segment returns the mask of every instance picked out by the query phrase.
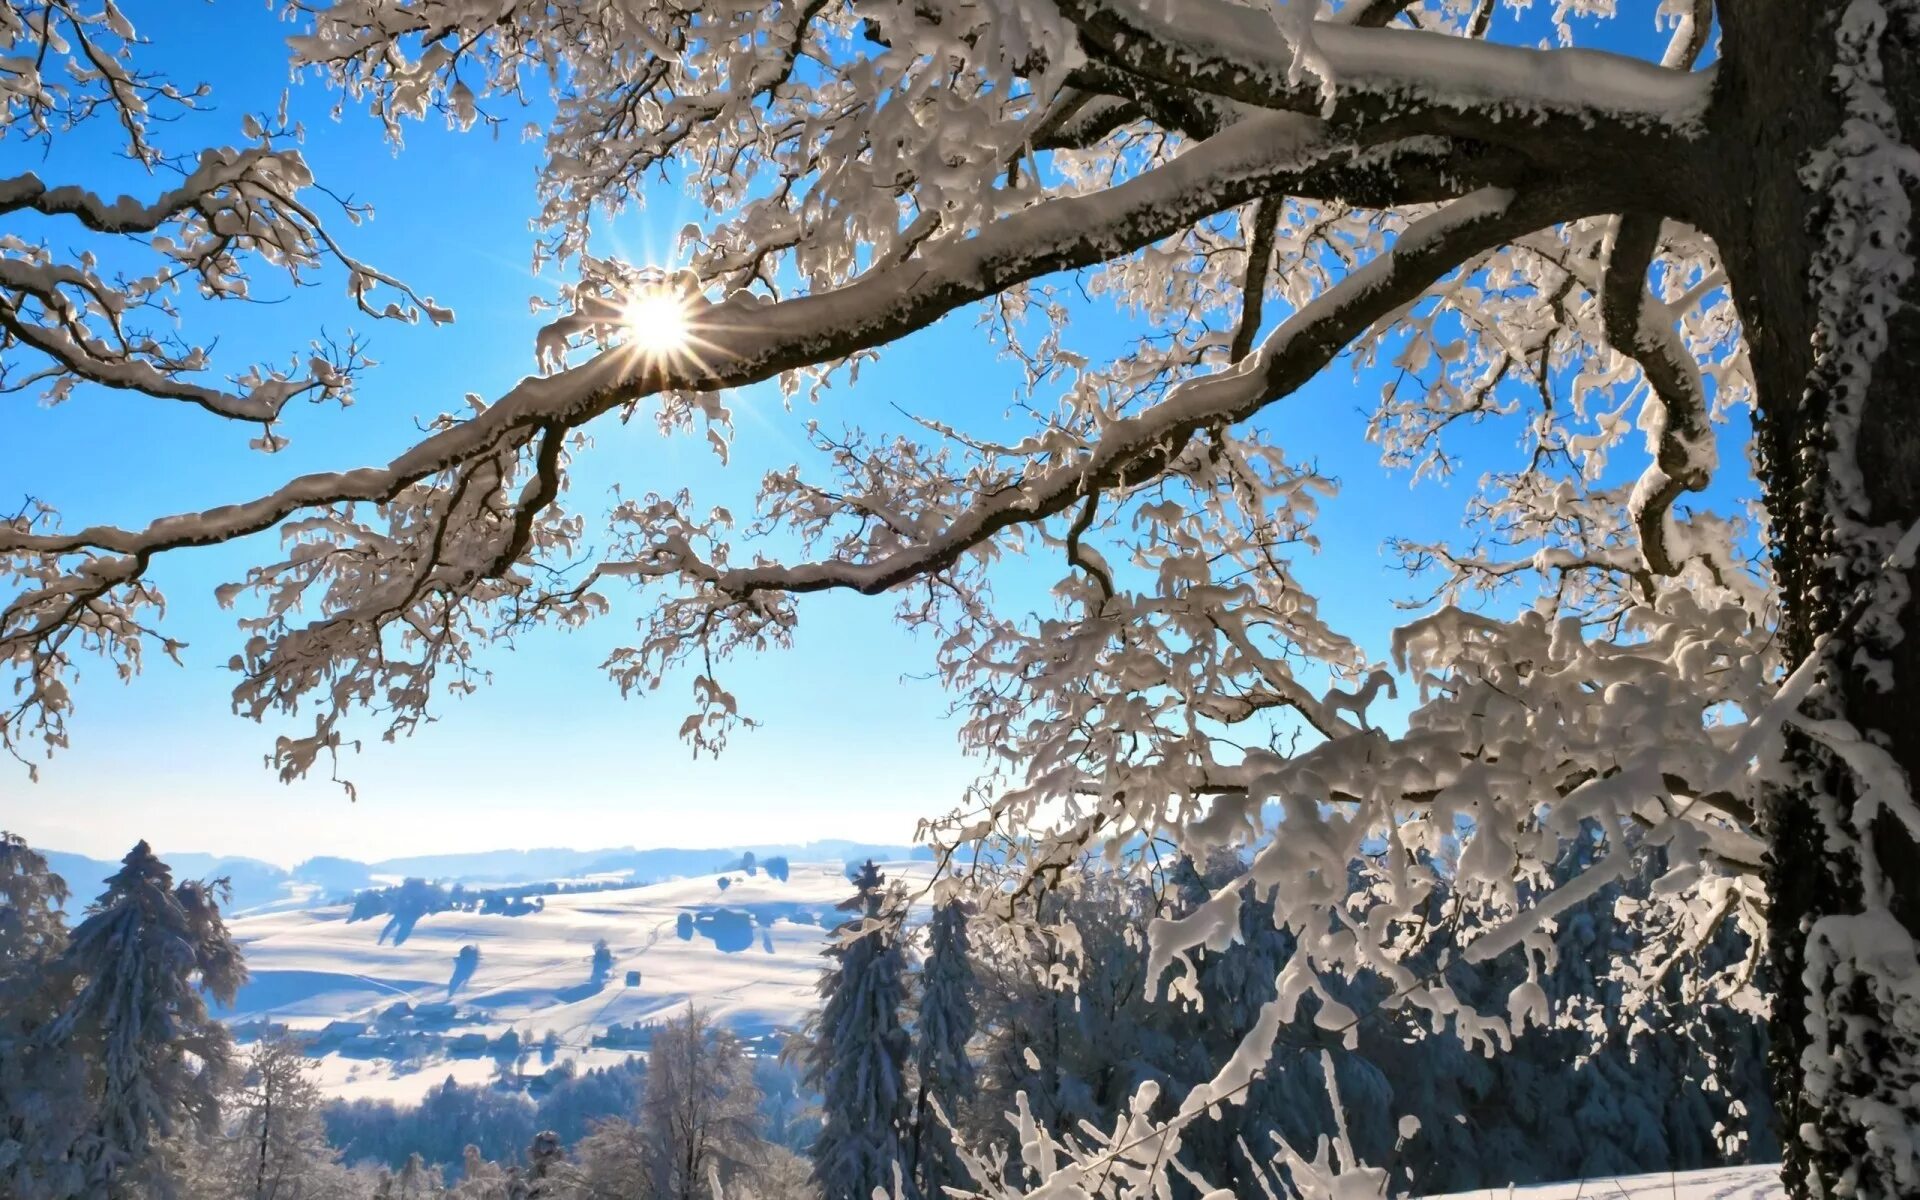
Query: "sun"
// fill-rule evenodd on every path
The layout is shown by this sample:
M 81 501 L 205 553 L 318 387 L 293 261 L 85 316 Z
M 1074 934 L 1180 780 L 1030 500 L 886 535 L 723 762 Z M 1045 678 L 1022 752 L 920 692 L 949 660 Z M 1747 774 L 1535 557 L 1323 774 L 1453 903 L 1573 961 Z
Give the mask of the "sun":
M 651 357 L 670 357 L 686 350 L 691 340 L 691 307 L 686 298 L 665 288 L 651 288 L 632 295 L 624 307 L 623 318 L 630 346 Z

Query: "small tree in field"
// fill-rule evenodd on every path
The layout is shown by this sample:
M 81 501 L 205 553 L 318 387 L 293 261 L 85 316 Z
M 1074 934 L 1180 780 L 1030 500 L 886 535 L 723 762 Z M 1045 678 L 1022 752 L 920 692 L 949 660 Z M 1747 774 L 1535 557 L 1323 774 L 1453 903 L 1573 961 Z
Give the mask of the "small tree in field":
M 228 1196 L 253 1200 L 289 1200 L 317 1191 L 318 1178 L 335 1170 L 339 1154 L 329 1146 L 320 1111 L 322 1095 L 312 1080 L 313 1067 L 298 1044 L 285 1040 L 259 1041 L 237 1069 L 236 1083 L 226 1098 L 224 1115 L 229 1125 L 221 1156 Z
M 159 556 L 278 529 L 285 543 L 217 595 L 241 607 L 235 710 L 304 721 L 273 744 L 283 778 L 332 762 L 364 709 L 402 735 L 481 677 L 480 649 L 537 623 L 584 624 L 630 587 L 644 606 L 639 634 L 607 660 L 623 691 L 692 673 L 691 745 L 718 751 L 748 711 L 721 678 L 730 655 L 786 645 L 808 593 L 883 594 L 932 651 L 989 775 L 933 841 L 1011 866 L 995 912 L 1017 937 L 1040 936 L 1037 896 L 1093 851 L 1251 849 L 1251 879 L 1299 942 L 1250 1041 L 1168 1121 L 1130 1125 L 1103 1148 L 1030 1143 L 1022 1155 L 1108 1193 L 1166 1164 L 1158 1148 L 1249 1087 L 1297 1000 L 1364 971 L 1387 981 L 1389 1001 L 1493 1046 L 1540 992 L 1529 969 L 1491 1012 L 1466 1012 L 1441 972 L 1418 968 L 1440 872 L 1481 919 L 1467 959 L 1544 954 L 1553 920 L 1658 853 L 1671 865 L 1623 986 L 1648 992 L 1730 921 L 1764 959 L 1713 973 L 1708 994 L 1737 997 L 1770 977 L 1774 1084 L 1795 1196 L 1905 1197 L 1920 1183 L 1920 813 L 1909 782 L 1920 764 L 1920 404 L 1920 205 L 1920 0 L 1668 0 L 1640 5 L 1512 0 L 688 0 L 292 0 L 292 56 L 397 139 L 411 117 L 496 126 L 524 99 L 545 126 L 535 261 L 554 281 L 526 380 L 488 397 L 449 377 L 435 416 L 386 462 L 293 476 L 210 508 L 65 525 L 52 498 L 33 498 L 0 527 L 0 655 L 14 679 L 0 743 L 19 756 L 66 745 L 74 673 L 89 654 L 131 673 L 151 650 L 176 653 L 149 570 Z M 453 316 L 336 238 L 331 202 L 278 114 L 237 120 L 237 146 L 168 147 L 164 120 L 208 93 L 142 71 L 128 18 L 109 0 L 54 0 L 1 10 L 0 140 L 49 144 L 91 121 L 165 182 L 118 200 L 85 178 L 0 177 L 0 388 L 114 411 L 139 399 L 197 410 L 279 450 L 288 405 L 364 396 L 362 344 L 312 331 L 270 363 L 227 362 L 205 318 L 269 276 L 339 275 L 355 312 L 384 321 Z M 596 428 L 652 407 L 662 431 L 734 437 L 724 391 L 769 379 L 816 397 L 906 336 L 966 309 L 1025 377 L 1012 427 L 918 418 L 891 429 L 794 421 L 808 458 L 765 475 L 751 521 L 697 500 L 675 478 L 634 478 L 591 532 L 567 485 Z M 1470 536 L 1395 538 L 1427 607 L 1383 647 L 1363 648 L 1295 572 L 1335 484 L 1287 444 L 1343 356 L 1378 374 L 1367 432 L 1388 471 L 1460 478 Z M 676 270 L 624 259 L 606 225 L 664 172 L 699 206 Z M 1194 993 L 1193 951 L 1232 936 L 1232 895 L 1152 925 L 1151 984 Z M 1567 840 L 1597 826 L 1609 851 L 1574 881 L 1542 888 Z M 1054 587 L 994 589 L 1011 557 L 1052 564 Z M 1079 322 L 1094 312 L 1135 323 L 1124 344 Z M 1372 706 L 1397 692 L 1410 711 L 1389 721 Z

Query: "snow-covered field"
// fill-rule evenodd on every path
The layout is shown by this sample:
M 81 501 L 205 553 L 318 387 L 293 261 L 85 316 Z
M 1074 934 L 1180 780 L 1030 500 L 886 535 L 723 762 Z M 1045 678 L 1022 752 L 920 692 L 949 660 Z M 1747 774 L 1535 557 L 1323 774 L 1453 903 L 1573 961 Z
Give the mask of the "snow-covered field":
M 840 863 L 794 865 L 787 880 L 739 871 L 637 887 L 545 897 L 543 910 L 519 916 L 450 912 L 423 917 L 401 938 L 386 935 L 386 917 L 349 923 L 345 906 L 237 918 L 231 926 L 245 953 L 252 978 L 227 1016 L 238 1026 L 265 1020 L 316 1036 L 320 1083 L 333 1095 L 411 1101 L 448 1077 L 475 1083 L 490 1077 L 503 1057 L 500 1040 L 512 1031 L 530 1051 L 521 1068 L 531 1074 L 568 1059 L 584 1068 L 616 1061 L 636 1048 L 636 1035 L 605 1045 L 610 1026 L 646 1027 L 698 1003 L 745 1037 L 798 1026 L 814 1007 L 824 939 L 843 917 L 834 907 L 852 893 Z M 929 863 L 884 863 L 889 879 L 925 881 Z M 604 979 L 593 978 L 593 947 L 600 938 L 608 942 L 614 963 Z M 479 962 L 468 978 L 457 978 L 456 957 L 466 944 L 479 947 Z M 551 1063 L 539 1050 L 551 1033 Z
M 1785 1200 L 1777 1163 L 1679 1173 L 1663 1173 L 1552 1184 L 1512 1189 L 1484 1189 L 1426 1200 Z

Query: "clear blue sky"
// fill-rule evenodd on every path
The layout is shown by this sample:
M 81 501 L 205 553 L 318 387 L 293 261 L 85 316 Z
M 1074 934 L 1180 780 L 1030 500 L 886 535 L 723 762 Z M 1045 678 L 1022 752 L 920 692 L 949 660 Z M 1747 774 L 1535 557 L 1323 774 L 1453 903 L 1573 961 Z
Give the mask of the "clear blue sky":
M 171 603 L 165 628 L 189 643 L 183 668 L 158 660 L 127 687 L 98 663 L 84 666 L 70 748 L 43 765 L 41 783 L 0 766 L 0 823 L 47 847 L 113 855 L 141 836 L 166 849 L 246 854 L 288 863 L 319 853 L 362 857 L 517 846 L 704 845 L 842 836 L 907 840 L 918 818 L 951 806 L 975 770 L 958 752 L 942 693 L 926 680 L 932 650 L 890 625 L 888 600 L 809 599 L 793 651 L 734 664 L 724 677 L 763 728 L 740 735 L 722 759 L 694 761 L 675 734 L 686 709 L 687 679 L 672 679 L 656 695 L 623 702 L 598 665 L 634 628 L 632 603 L 578 634 L 539 633 L 487 656 L 495 683 L 474 698 L 439 704 L 440 721 L 393 747 L 373 739 L 341 768 L 359 785 L 358 804 L 324 778 L 284 787 L 262 763 L 278 727 L 230 715 L 228 659 L 239 639 L 211 592 L 272 550 L 272 541 L 177 554 L 154 570 Z M 415 420 L 460 407 L 464 392 L 497 395 L 534 367 L 528 296 L 562 282 L 529 274 L 536 145 L 417 123 L 397 155 L 363 114 L 330 119 L 334 95 L 315 79 L 294 82 L 292 113 L 308 127 L 307 154 L 321 180 L 377 207 L 375 222 L 343 231 L 354 251 L 458 310 L 453 327 L 410 327 L 355 319 L 337 271 L 298 292 L 262 272 L 264 306 L 223 305 L 194 319 L 217 321 L 226 365 L 294 354 L 318 327 L 368 333 L 376 360 L 355 407 L 295 413 L 289 450 L 271 457 L 245 449 L 254 430 L 139 397 L 85 390 L 57 409 L 12 396 L 0 452 L 0 498 L 32 493 L 58 505 L 70 527 L 104 519 L 123 523 L 254 495 L 290 472 L 384 462 L 411 437 Z M 737 427 L 732 466 L 722 470 L 699 438 L 662 438 L 646 420 L 594 428 L 599 445 L 576 465 L 573 505 L 595 515 L 610 482 L 634 491 L 688 485 L 698 500 L 747 509 L 762 470 L 802 459 L 801 421 L 896 423 L 889 403 L 990 431 L 1013 397 L 1016 376 L 962 313 L 900 345 L 814 412 L 787 412 L 771 385 L 730 396 Z M 1384 658 L 1395 599 L 1410 589 L 1380 551 L 1389 531 L 1425 537 L 1457 530 L 1464 490 L 1382 476 L 1361 433 L 1379 383 L 1338 368 L 1269 415 L 1289 449 L 1349 483 L 1321 519 L 1322 555 L 1301 569 L 1346 629 Z M 162 132 L 169 146 L 236 142 L 243 112 L 271 109 L 288 83 L 280 22 L 259 2 L 146 0 L 128 5 L 158 64 L 182 81 L 214 75 L 216 109 Z M 665 258 L 678 228 L 699 215 L 664 188 L 617 228 L 632 258 Z M 32 164 L 17 144 L 0 148 L 6 174 L 33 168 L 50 182 L 101 177 L 100 142 L 75 142 Z M 1518 428 L 1495 426 L 1474 437 L 1490 448 L 1511 447 Z M 113 185 L 146 196 L 161 186 L 120 169 Z M 1084 336 L 1109 340 L 1124 327 L 1101 315 Z

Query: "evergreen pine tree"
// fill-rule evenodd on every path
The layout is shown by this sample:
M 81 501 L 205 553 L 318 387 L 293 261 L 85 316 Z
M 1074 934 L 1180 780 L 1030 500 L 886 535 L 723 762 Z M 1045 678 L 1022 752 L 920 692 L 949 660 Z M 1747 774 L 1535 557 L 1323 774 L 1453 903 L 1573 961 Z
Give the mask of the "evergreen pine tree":
M 974 1092 L 975 1070 L 966 1050 L 975 1030 L 976 1015 L 971 995 L 975 985 L 967 931 L 968 911 L 963 902 L 951 900 L 937 907 L 928 926 L 928 950 L 921 974 L 921 990 L 913 1044 L 915 1091 L 910 1130 L 910 1176 L 922 1197 L 942 1198 L 944 1185 L 961 1186 L 968 1178 L 957 1157 L 949 1123 L 958 1120 L 958 1106 Z
M 67 933 L 62 908 L 70 894 L 64 880 L 50 870 L 47 860 L 16 834 L 0 830 L 0 988 L 19 977 L 35 975 L 45 963 L 66 947 Z
M 0 1195 L 28 1200 L 73 1194 L 79 1185 L 77 1167 L 66 1152 L 74 1130 L 84 1124 L 86 1108 L 79 1063 L 72 1056 L 51 1053 L 42 1044 L 43 1035 L 72 986 L 49 969 L 67 944 L 67 931 L 61 908 L 69 895 L 65 881 L 51 871 L 46 859 L 16 835 L 0 832 Z
M 836 965 L 823 973 L 820 986 L 823 1002 L 813 1043 L 809 1079 L 823 1094 L 823 1127 L 814 1148 L 814 1179 L 827 1200 L 867 1200 L 876 1186 L 891 1191 L 897 1174 L 905 1175 L 903 1139 L 907 1099 L 902 1079 L 908 1041 L 900 1019 L 905 969 L 882 873 L 870 859 L 854 878 L 857 894 L 838 907 L 853 914 L 825 953 Z
M 969 1130 L 981 1144 L 1006 1140 L 1005 1113 L 1014 1109 L 1016 1093 L 1025 1093 L 1032 1118 L 1057 1135 L 1082 1136 L 1082 1121 L 1107 1126 L 1144 1080 L 1168 1084 L 1186 1077 L 1173 1068 L 1192 1055 L 1193 1029 L 1178 1006 L 1149 1000 L 1145 984 L 1145 957 L 1136 932 L 1150 914 L 1150 899 L 1141 888 L 1111 872 L 1089 872 L 1067 889 L 1055 890 L 1042 897 L 1037 914 L 1044 926 L 1073 926 L 1077 946 L 1045 933 L 1030 940 L 1025 961 L 1010 945 L 977 964 L 987 980 L 981 1000 L 983 1039 L 979 1104 Z
M 143 840 L 128 854 L 55 966 L 55 976 L 73 980 L 74 991 L 48 1029 L 47 1042 L 85 1062 L 85 1087 L 90 1116 L 72 1151 L 84 1166 L 89 1192 L 111 1198 L 124 1194 L 143 1174 L 156 1140 L 191 1127 L 210 1133 L 219 1119 L 219 1092 L 230 1068 L 231 1041 L 224 1027 L 209 1015 L 203 993 L 229 1004 L 246 976 L 240 953 L 228 934 L 210 886 L 195 882 L 173 883 L 170 872 Z M 150 1186 L 165 1193 L 166 1180 L 154 1179 Z
M 1449 953 L 1446 976 L 1469 1010 L 1440 1015 L 1383 1005 L 1389 985 L 1370 973 L 1346 981 L 1322 972 L 1321 985 L 1362 1019 L 1348 1049 L 1343 1031 L 1320 1029 L 1317 1000 L 1305 997 L 1264 1068 L 1236 1103 L 1183 1130 L 1179 1158 L 1238 1195 L 1261 1194 L 1240 1144 L 1264 1150 L 1274 1133 L 1303 1150 L 1334 1129 L 1319 1057 L 1331 1050 L 1352 1142 L 1364 1160 L 1392 1167 L 1398 1187 L 1422 1194 L 1767 1159 L 1764 1027 L 1750 1014 L 1701 1007 L 1676 994 L 1668 1004 L 1623 1010 L 1612 964 L 1638 950 L 1622 942 L 1647 935 L 1610 915 L 1622 899 L 1646 896 L 1666 867 L 1650 858 L 1644 867 L 1560 916 L 1550 954 L 1471 965 L 1445 939 L 1406 965 L 1419 975 L 1438 969 L 1435 954 Z M 980 955 L 981 1100 L 967 1128 L 978 1141 L 1003 1140 L 1015 1091 L 1025 1091 L 1034 1119 L 1057 1134 L 1075 1134 L 1084 1120 L 1108 1129 L 1140 1080 L 1161 1082 L 1163 1105 L 1211 1075 L 1247 1033 L 1296 947 L 1293 933 L 1274 926 L 1270 900 L 1245 882 L 1239 860 L 1223 855 L 1202 867 L 1180 860 L 1169 867 L 1157 893 L 1093 874 L 1042 902 L 1045 923 L 1072 923 L 1079 941 L 1077 986 L 1067 991 L 1048 985 L 1062 959 L 1052 939 L 1035 939 L 1023 956 Z M 1143 945 L 1126 935 L 1154 915 L 1182 915 L 1211 893 L 1243 887 L 1238 939 L 1223 951 L 1190 957 L 1199 1006 L 1146 998 Z M 1553 1023 L 1514 1031 L 1514 1048 L 1490 1057 L 1457 1036 L 1479 1013 L 1506 1021 L 1508 995 L 1531 970 L 1553 1004 Z M 1435 890 L 1429 920 L 1472 934 L 1476 917 L 1444 885 Z M 1587 869 L 1603 845 L 1575 841 L 1547 884 L 1555 886 Z M 1725 926 L 1703 953 L 1713 970 L 1743 960 L 1738 931 Z M 1351 880 L 1355 897 L 1365 897 L 1367 865 L 1360 864 Z M 1175 1200 L 1196 1195 L 1182 1178 L 1170 1186 Z M 1401 1117 L 1415 1117 L 1418 1129 L 1402 1136 Z

